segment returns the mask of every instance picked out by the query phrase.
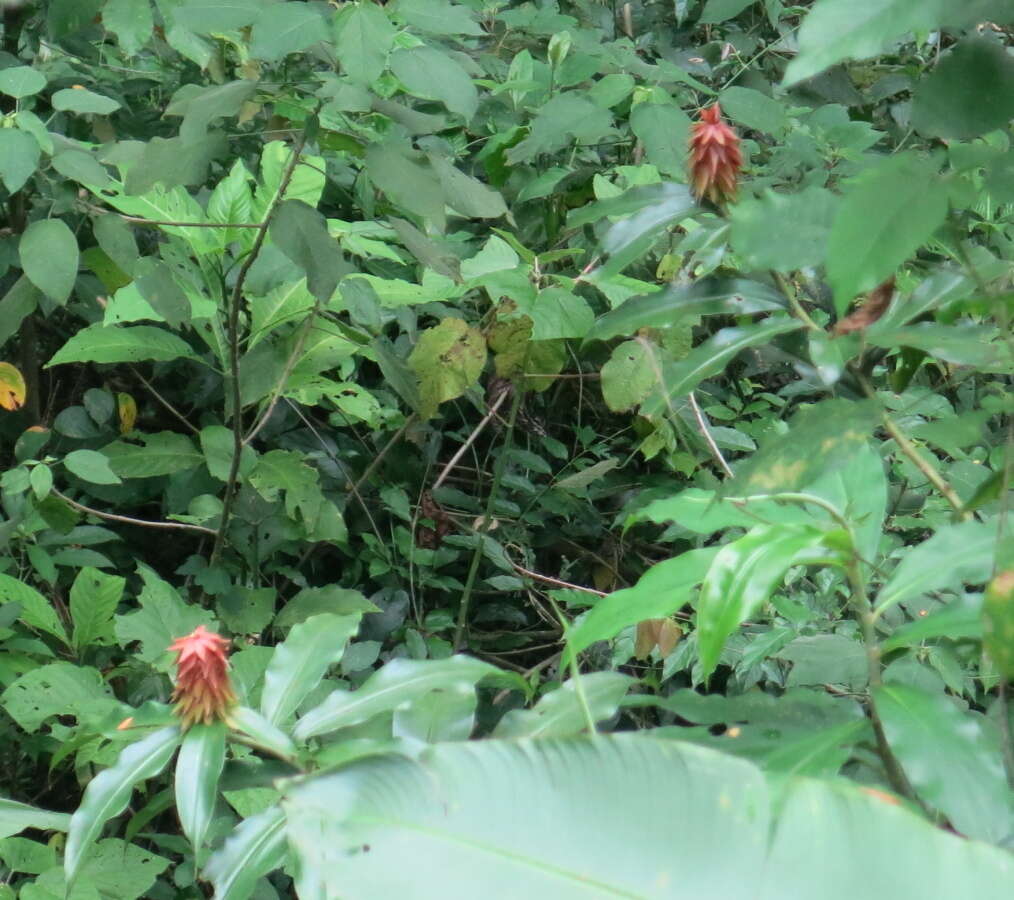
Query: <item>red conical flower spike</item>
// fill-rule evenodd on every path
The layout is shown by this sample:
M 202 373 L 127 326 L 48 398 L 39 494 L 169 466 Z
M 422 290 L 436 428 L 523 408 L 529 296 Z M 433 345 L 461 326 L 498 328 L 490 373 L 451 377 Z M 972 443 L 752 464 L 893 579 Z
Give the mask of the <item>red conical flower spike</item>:
M 177 639 L 168 649 L 177 654 L 177 676 L 173 699 L 176 704 L 176 712 L 184 729 L 200 722 L 207 724 L 224 719 L 229 709 L 236 701 L 229 678 L 227 652 L 228 640 L 209 631 L 202 625 L 197 627 L 190 635 Z
M 742 165 L 742 159 L 739 147 L 740 140 L 736 133 L 721 120 L 721 110 L 719 104 L 715 104 L 703 110 L 699 121 L 693 125 L 689 142 L 690 154 L 690 176 L 692 188 L 699 201 L 706 198 L 717 204 L 735 197 L 737 189 L 737 177 Z

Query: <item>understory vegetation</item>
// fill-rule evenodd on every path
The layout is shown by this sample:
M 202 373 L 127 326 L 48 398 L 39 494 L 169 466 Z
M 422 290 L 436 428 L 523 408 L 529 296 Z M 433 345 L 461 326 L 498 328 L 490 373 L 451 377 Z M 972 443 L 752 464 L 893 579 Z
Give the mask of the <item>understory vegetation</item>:
M 1009 898 L 1014 890 L 1014 520 L 1010 505 L 1014 472 L 1014 12 L 1007 0 L 619 1 L 372 0 L 6 0 L 0 63 L 0 899 L 397 898 Z

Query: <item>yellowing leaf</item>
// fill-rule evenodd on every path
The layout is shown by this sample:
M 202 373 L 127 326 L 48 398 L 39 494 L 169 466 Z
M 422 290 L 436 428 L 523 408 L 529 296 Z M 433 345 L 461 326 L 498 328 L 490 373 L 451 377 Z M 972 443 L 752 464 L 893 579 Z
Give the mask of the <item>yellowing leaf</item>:
M 461 396 L 478 378 L 486 362 L 487 350 L 483 334 L 459 318 L 445 318 L 436 326 L 423 331 L 408 360 L 419 381 L 423 417 L 428 418 L 435 414 L 440 403 Z
M 131 395 L 122 392 L 117 394 L 117 407 L 120 425 L 120 433 L 125 435 L 134 430 L 134 426 L 137 418 L 137 406 L 135 401 Z
M 24 379 L 19 370 L 12 365 L 4 362 L 0 364 L 0 407 L 9 411 L 20 409 L 24 404 L 26 396 L 26 387 Z

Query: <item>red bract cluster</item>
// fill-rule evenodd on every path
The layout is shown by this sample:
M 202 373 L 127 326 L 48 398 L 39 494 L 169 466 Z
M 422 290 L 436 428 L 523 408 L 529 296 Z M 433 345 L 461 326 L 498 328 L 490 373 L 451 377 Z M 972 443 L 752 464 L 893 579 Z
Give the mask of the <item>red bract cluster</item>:
M 737 189 L 737 177 L 742 165 L 742 159 L 739 146 L 740 140 L 734 131 L 721 120 L 721 106 L 717 103 L 702 110 L 700 121 L 693 125 L 690 140 L 690 178 L 692 187 L 698 200 L 708 199 L 717 204 L 735 197 Z
M 199 626 L 189 635 L 178 639 L 167 649 L 177 653 L 177 677 L 173 699 L 176 704 L 176 712 L 184 729 L 200 722 L 207 724 L 224 719 L 229 709 L 237 701 L 229 679 L 227 650 L 229 643 L 226 639 L 209 631 L 203 626 Z

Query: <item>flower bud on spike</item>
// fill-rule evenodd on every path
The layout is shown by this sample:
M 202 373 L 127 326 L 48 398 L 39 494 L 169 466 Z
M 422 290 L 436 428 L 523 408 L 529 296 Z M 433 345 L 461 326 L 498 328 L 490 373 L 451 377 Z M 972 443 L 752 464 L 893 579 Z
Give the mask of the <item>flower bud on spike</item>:
M 228 673 L 228 660 L 226 650 L 229 644 L 226 639 L 209 631 L 201 624 L 190 635 L 177 639 L 168 649 L 177 654 L 177 676 L 173 699 L 176 705 L 175 709 L 184 730 L 196 723 L 208 724 L 225 719 L 229 710 L 236 701 Z
M 689 144 L 690 156 L 689 162 L 691 186 L 699 201 L 706 198 L 717 205 L 735 197 L 737 189 L 737 177 L 742 165 L 742 159 L 739 146 L 740 140 L 734 131 L 722 121 L 720 105 L 716 103 L 703 110 L 699 121 L 692 126 Z

